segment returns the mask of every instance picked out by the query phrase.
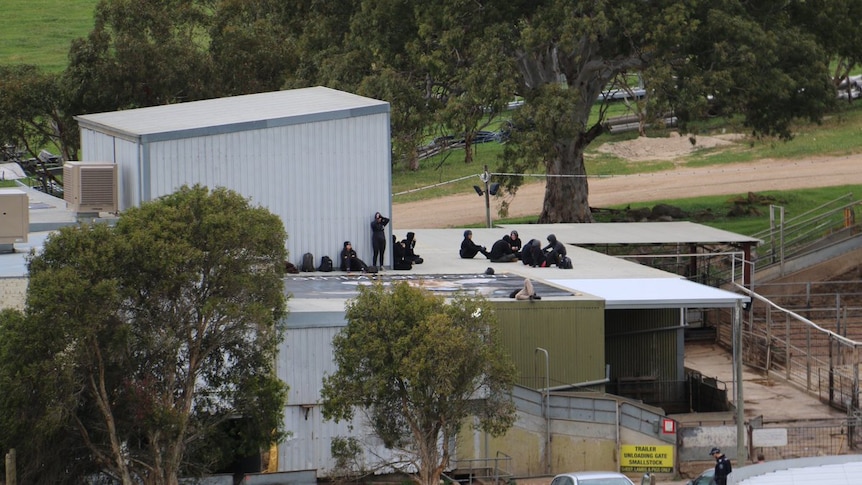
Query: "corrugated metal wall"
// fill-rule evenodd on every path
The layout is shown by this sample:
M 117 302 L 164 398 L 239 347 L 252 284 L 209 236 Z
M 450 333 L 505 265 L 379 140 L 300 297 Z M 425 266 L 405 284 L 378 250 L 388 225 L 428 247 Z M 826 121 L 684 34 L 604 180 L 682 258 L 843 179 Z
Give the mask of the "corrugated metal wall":
M 510 352 L 519 374 L 517 383 L 528 388 L 544 388 L 546 375 L 550 377 L 551 388 L 605 378 L 604 306 L 601 301 L 543 301 L 539 302 L 523 301 L 499 303 L 495 306 L 500 320 L 503 344 Z M 546 374 L 544 353 L 535 351 L 538 347 L 548 351 L 548 363 L 549 373 Z
M 318 263 L 323 254 L 336 260 L 345 240 L 351 240 L 359 257 L 370 264 L 372 254 L 370 225 L 374 212 L 379 211 L 388 217 L 391 213 L 391 185 L 389 112 L 369 115 L 165 141 L 143 142 L 140 147 L 106 133 L 82 129 L 82 151 L 87 161 L 114 161 L 120 165 L 121 209 L 171 193 L 184 184 L 193 185 L 197 183 L 211 187 L 223 186 L 238 192 L 280 216 L 288 233 L 287 247 L 291 261 L 298 263 L 305 252 L 311 252 Z M 391 264 L 391 242 L 387 247 L 387 264 Z M 387 234 L 387 242 L 391 237 L 391 229 Z
M 284 414 L 285 429 L 292 435 L 278 446 L 278 471 L 314 470 L 320 476 L 327 476 L 333 463 L 330 447 L 334 437 L 354 437 L 360 441 L 364 454 L 362 458 L 371 467 L 394 460 L 394 454 L 385 448 L 370 432 L 359 414 L 353 422 L 336 422 L 324 420 L 319 403 L 323 376 L 336 372 L 336 367 L 333 361 L 331 342 L 336 333 L 345 325 L 343 313 L 302 314 L 302 322 L 317 320 L 316 324 L 304 323 L 300 329 L 292 325 L 288 316 L 288 330 L 279 351 L 277 370 L 277 375 L 290 386 L 288 401 Z
M 651 377 L 659 381 L 672 381 L 684 378 L 684 370 L 681 317 L 680 309 L 663 309 L 609 310 L 606 315 L 605 330 L 605 346 L 612 379 L 639 377 Z
M 141 192 L 140 161 L 142 156 L 141 152 L 142 148 L 138 142 L 95 131 L 90 129 L 81 128 L 82 146 L 82 153 L 87 156 L 82 160 L 90 161 L 113 162 L 118 164 L 118 201 L 120 210 L 138 205 L 141 198 Z

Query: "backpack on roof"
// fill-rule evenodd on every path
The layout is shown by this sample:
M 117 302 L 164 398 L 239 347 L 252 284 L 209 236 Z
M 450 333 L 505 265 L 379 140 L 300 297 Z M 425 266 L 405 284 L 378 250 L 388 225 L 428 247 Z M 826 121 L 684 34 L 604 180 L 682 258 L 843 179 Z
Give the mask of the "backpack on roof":
M 333 271 L 333 263 L 332 259 L 328 256 L 324 255 L 321 259 L 321 263 L 317 271 L 325 272 L 329 272 Z
M 314 263 L 314 258 L 312 253 L 305 253 L 302 258 L 301 266 L 300 267 L 300 271 L 305 272 L 315 272 Z
M 558 265 L 559 269 L 573 269 L 573 264 L 571 258 L 567 256 L 563 256 L 565 257 L 562 257 Z

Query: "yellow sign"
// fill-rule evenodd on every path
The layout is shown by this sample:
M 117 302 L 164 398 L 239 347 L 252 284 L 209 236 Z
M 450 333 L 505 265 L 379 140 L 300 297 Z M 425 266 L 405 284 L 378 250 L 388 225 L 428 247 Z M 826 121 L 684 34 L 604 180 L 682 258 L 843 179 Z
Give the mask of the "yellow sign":
M 642 472 L 665 473 L 672 473 L 674 466 L 674 447 L 671 445 L 621 445 L 621 455 L 620 472 Z

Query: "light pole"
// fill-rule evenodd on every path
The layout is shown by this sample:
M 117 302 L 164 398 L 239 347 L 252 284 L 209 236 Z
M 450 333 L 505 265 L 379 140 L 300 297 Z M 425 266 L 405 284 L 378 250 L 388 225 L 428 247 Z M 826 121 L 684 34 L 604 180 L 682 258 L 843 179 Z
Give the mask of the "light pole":
M 547 350 L 537 346 L 534 351 L 534 358 L 537 353 L 542 352 L 545 358 L 545 387 L 542 393 L 542 408 L 546 423 L 545 450 L 545 458 L 546 474 L 551 474 L 551 450 L 550 427 L 549 396 L 550 388 L 549 363 L 549 354 Z M 537 370 L 534 371 L 538 380 L 538 374 Z M 534 370 L 535 368 L 535 360 L 534 362 Z
M 490 192 L 489 188 L 490 176 L 487 165 L 485 165 L 483 173 L 480 176 L 480 178 L 484 184 L 484 191 L 486 214 L 486 219 L 487 227 L 491 229 L 490 202 Z

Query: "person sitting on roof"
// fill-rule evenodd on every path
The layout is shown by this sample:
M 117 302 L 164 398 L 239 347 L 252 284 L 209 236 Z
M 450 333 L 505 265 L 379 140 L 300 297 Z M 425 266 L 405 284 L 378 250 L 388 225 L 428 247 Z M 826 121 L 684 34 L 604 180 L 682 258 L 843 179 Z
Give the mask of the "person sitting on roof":
M 563 243 L 559 242 L 554 234 L 550 234 L 547 238 L 549 244 L 541 249 L 545 254 L 545 259 L 543 267 L 549 267 L 553 265 L 559 265 L 561 261 L 566 255 L 566 249 Z
M 415 252 L 416 241 L 414 232 L 407 232 L 405 239 L 401 241 L 405 252 L 405 259 L 409 260 L 413 264 L 420 264 L 425 261 L 417 254 Z
M 522 241 L 520 240 L 518 232 L 513 229 L 509 234 L 503 237 L 503 240 L 507 242 L 511 247 L 513 251 L 518 257 L 520 253 L 522 248 Z
M 493 262 L 512 262 L 517 260 L 517 257 L 511 245 L 506 239 L 510 236 L 506 235 L 502 238 L 494 243 L 490 252 L 489 259 Z
M 362 260 L 357 257 L 357 253 L 353 249 L 350 241 L 345 241 L 340 256 L 341 260 L 340 265 L 340 271 L 366 271 L 367 265 Z
M 540 241 L 536 239 L 532 239 L 521 249 L 520 258 L 523 264 L 533 267 L 540 266 L 545 260 Z
M 460 257 L 464 259 L 471 259 L 481 252 L 486 258 L 490 258 L 490 254 L 484 246 L 477 245 L 472 239 L 472 230 L 464 230 L 464 236 L 459 253 Z

